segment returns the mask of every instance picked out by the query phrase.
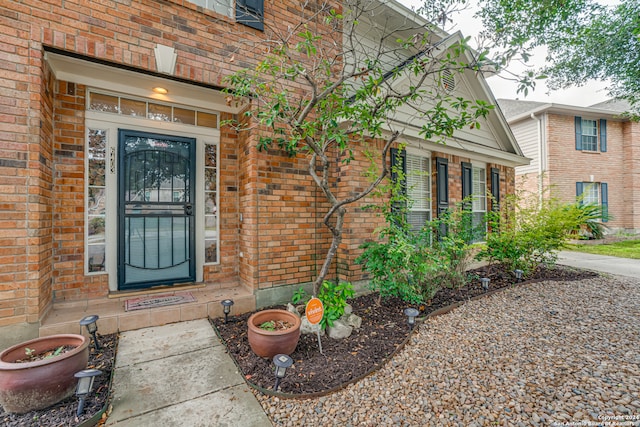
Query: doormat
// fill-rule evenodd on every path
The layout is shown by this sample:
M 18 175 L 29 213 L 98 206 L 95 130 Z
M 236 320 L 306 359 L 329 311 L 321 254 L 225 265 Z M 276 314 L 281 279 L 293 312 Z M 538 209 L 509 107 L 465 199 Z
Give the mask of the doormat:
M 131 311 L 150 308 L 154 308 L 192 302 L 197 302 L 196 298 L 189 292 L 177 294 L 167 294 L 143 297 L 125 300 L 125 311 Z

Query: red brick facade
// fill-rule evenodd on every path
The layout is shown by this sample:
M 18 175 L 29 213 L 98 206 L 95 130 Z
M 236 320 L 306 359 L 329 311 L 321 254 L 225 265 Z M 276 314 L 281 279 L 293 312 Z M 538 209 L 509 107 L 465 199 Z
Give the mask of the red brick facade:
M 57 79 L 45 57 L 46 51 L 75 56 L 144 73 L 157 73 L 153 47 L 159 44 L 175 47 L 178 55 L 175 77 L 194 84 L 222 86 L 224 76 L 244 67 L 251 67 L 262 56 L 264 46 L 259 43 L 265 34 L 182 0 L 84 1 L 9 1 L 0 7 L 0 169 L 0 326 L 38 322 L 45 316 L 53 301 L 102 297 L 110 294 L 108 274 L 85 274 L 86 113 L 88 86 L 79 83 Z M 229 127 L 221 127 L 219 142 L 219 227 L 220 263 L 203 267 L 203 280 L 212 287 L 231 282 L 256 290 L 311 282 L 316 277 L 330 243 L 330 236 L 322 221 L 328 204 L 309 176 L 306 156 L 291 158 L 279 152 L 260 152 L 256 147 L 259 131 L 237 132 Z M 370 197 L 349 208 L 343 239 L 331 275 L 342 280 L 360 280 L 363 274 L 353 260 L 361 253 L 359 246 L 381 223 L 380 218 L 359 208 L 376 200 Z M 299 2 L 268 2 L 264 20 L 283 30 L 298 23 L 301 12 Z M 369 165 L 364 160 L 343 165 L 334 183 L 341 196 L 368 184 L 363 173 Z M 450 202 L 455 203 L 461 194 L 460 163 L 470 159 L 433 151 L 430 155 L 449 158 Z M 487 169 L 499 167 L 502 193 L 514 191 L 514 168 L 487 162 Z M 234 118 L 230 113 L 221 112 L 220 120 Z
M 537 133 L 532 130 L 539 124 L 525 114 L 522 119 L 514 119 L 510 123 L 526 156 L 533 158 L 535 163 L 542 165 L 534 172 L 531 168 L 517 169 L 518 173 L 517 181 L 519 188 L 537 194 L 541 187 L 549 192 L 545 195 L 556 197 L 565 202 L 572 202 L 576 200 L 576 182 L 607 184 L 608 190 L 608 212 L 613 217 L 605 224 L 612 230 L 640 231 L 640 175 L 638 171 L 640 167 L 640 124 L 624 119 L 618 112 L 588 107 L 577 107 L 549 104 L 544 111 L 535 112 L 543 126 Z M 576 150 L 576 116 L 597 121 L 600 130 L 601 120 L 606 120 L 606 151 L 602 151 L 599 145 L 597 150 Z M 542 169 L 542 182 L 538 179 Z M 598 134 L 598 144 L 602 136 Z

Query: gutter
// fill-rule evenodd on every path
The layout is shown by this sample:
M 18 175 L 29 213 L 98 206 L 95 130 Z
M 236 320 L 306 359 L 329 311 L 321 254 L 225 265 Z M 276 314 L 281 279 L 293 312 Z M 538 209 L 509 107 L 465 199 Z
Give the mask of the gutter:
M 536 121 L 537 134 L 538 164 L 538 200 L 541 207 L 543 199 L 543 174 L 544 170 L 543 165 L 543 153 L 542 122 L 542 118 L 537 116 L 533 112 L 529 115 L 531 119 Z

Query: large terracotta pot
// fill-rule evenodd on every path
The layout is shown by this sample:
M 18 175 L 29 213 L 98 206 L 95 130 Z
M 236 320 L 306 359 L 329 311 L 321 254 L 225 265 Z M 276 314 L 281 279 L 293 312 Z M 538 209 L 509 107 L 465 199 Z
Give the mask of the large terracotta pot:
M 76 372 L 86 369 L 89 356 L 88 339 L 81 335 L 69 334 L 60 334 L 33 339 L 13 346 L 0 353 L 0 403 L 6 412 L 25 413 L 32 410 L 43 409 L 56 403 L 73 394 L 78 380 L 73 376 Z M 73 350 L 44 359 L 31 362 L 15 363 L 16 360 L 24 359 L 26 355 L 25 348 L 33 349 L 35 355 L 62 346 L 75 346 Z
M 270 309 L 256 312 L 248 318 L 248 339 L 252 350 L 260 357 L 271 358 L 277 354 L 291 354 L 295 349 L 300 336 L 300 332 L 301 320 L 299 316 L 286 310 L 274 309 Z M 269 321 L 278 321 L 276 320 L 286 321 L 294 325 L 293 327 L 285 330 L 268 331 L 260 328 L 260 325 Z

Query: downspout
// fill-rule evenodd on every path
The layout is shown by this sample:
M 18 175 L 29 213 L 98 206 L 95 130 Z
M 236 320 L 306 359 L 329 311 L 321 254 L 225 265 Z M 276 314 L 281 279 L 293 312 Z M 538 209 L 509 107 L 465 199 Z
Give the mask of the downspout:
M 542 118 L 538 117 L 533 113 L 530 114 L 531 119 L 537 121 L 537 135 L 538 175 L 538 196 L 539 206 L 542 206 L 543 196 L 543 171 L 544 173 L 543 164 L 543 151 L 542 128 Z

